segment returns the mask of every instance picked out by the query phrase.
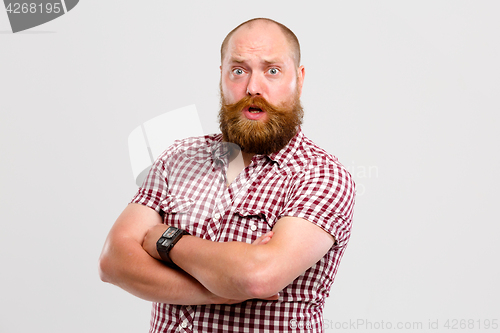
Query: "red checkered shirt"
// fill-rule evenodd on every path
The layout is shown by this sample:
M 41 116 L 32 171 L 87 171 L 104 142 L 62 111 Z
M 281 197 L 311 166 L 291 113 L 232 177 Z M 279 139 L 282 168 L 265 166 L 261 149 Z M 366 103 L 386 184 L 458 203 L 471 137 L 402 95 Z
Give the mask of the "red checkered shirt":
M 254 156 L 251 162 L 229 186 L 226 185 L 225 174 L 227 163 L 220 134 L 187 139 L 176 142 L 157 159 L 144 183 L 131 201 L 151 207 L 161 214 L 166 224 L 187 230 L 191 235 L 217 242 L 237 241 L 251 243 L 270 230 L 281 217 L 288 216 L 303 218 L 317 225 L 335 237 L 336 242 L 323 258 L 298 277 L 280 292 L 279 301 L 249 300 L 235 305 L 207 305 L 187 306 L 153 303 L 151 332 L 323 332 L 323 309 L 341 259 L 349 239 L 354 201 L 354 184 L 350 175 L 337 159 L 317 146 L 299 131 L 286 147 L 274 154 Z

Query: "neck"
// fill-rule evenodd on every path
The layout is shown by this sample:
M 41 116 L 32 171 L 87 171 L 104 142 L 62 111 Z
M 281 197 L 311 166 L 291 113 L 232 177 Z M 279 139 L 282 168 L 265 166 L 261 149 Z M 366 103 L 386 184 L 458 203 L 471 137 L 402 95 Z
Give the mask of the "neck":
M 239 151 L 236 156 L 232 156 L 229 162 L 226 175 L 227 186 L 229 186 L 233 181 L 241 172 L 243 169 L 249 165 L 254 154 L 248 153 L 243 152 Z
M 244 166 L 246 167 L 250 165 L 252 159 L 255 154 L 254 153 L 250 153 L 242 152 L 243 162 L 244 160 Z

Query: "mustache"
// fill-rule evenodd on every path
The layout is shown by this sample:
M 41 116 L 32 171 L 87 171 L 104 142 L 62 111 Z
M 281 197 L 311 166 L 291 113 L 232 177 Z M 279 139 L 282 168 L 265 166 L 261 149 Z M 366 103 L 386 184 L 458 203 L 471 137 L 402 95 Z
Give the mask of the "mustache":
M 256 96 L 246 96 L 241 99 L 235 103 L 229 104 L 224 103 L 223 105 L 226 109 L 234 111 L 240 111 L 248 107 L 255 107 L 261 109 L 261 110 L 271 114 L 282 114 L 287 112 L 286 108 L 282 106 L 277 106 L 272 104 L 267 101 L 264 97 L 258 95 Z

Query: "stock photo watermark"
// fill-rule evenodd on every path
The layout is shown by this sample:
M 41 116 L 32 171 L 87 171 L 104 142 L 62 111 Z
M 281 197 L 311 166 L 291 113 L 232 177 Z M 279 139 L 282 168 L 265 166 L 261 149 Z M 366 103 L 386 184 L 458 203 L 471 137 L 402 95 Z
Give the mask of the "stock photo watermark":
M 74 8 L 78 4 L 79 0 L 56 0 L 48 1 L 34 0 L 22 1 L 4 0 L 4 3 L 13 33 L 23 31 L 43 24 L 53 20 L 65 14 Z
M 498 319 L 467 319 L 429 319 L 426 321 L 399 321 L 383 320 L 353 319 L 346 321 L 337 321 L 328 319 L 324 319 L 322 328 L 326 331 L 364 330 L 397 330 L 401 331 L 406 330 L 410 331 L 427 330 L 468 330 L 472 331 L 485 330 L 494 331 L 500 328 Z M 313 322 L 307 321 L 300 321 L 292 318 L 289 322 L 290 329 L 305 330 L 312 330 L 315 326 Z
M 366 194 L 366 187 L 363 182 L 364 179 L 371 179 L 379 177 L 379 171 L 378 166 L 374 165 L 361 165 L 357 164 L 353 161 L 349 164 L 344 164 L 344 166 L 353 178 L 356 184 L 356 195 L 359 196 Z

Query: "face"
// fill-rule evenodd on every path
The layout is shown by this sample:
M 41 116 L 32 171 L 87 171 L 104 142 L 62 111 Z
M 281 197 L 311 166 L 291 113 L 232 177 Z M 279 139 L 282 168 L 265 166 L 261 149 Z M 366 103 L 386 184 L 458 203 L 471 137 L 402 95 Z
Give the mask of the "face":
M 221 128 L 226 140 L 237 143 L 245 151 L 253 153 L 267 154 L 280 149 L 294 136 L 302 118 L 302 110 L 299 99 L 301 94 L 304 75 L 304 66 L 297 67 L 290 45 L 278 26 L 265 22 L 257 21 L 251 26 L 243 26 L 235 32 L 229 41 L 221 66 L 221 111 L 220 116 Z M 285 142 L 269 149 L 262 145 L 276 140 Z M 225 132 L 229 130 L 239 131 L 230 139 Z M 239 137 L 246 136 L 245 142 L 235 142 L 235 135 Z M 259 136 L 261 142 L 254 144 L 248 142 Z M 238 129 L 231 128 L 238 125 Z

